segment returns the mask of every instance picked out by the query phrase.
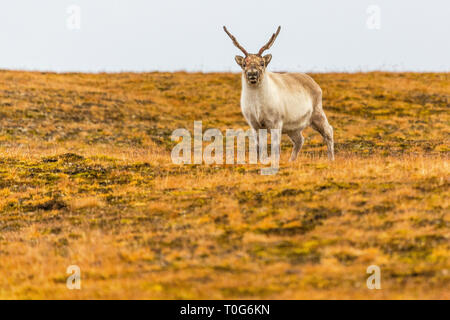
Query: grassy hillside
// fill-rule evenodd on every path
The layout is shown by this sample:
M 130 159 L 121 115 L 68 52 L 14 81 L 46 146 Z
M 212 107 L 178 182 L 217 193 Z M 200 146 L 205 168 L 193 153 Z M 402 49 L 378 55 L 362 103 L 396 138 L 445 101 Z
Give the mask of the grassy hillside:
M 320 136 L 310 129 L 305 131 L 306 143 L 296 163 L 287 162 L 291 149 L 290 141 L 284 136 L 280 172 L 272 176 L 261 176 L 256 165 L 215 166 L 171 164 L 171 131 L 182 126 L 193 131 L 193 120 L 203 120 L 203 128 L 248 128 L 239 109 L 240 75 L 234 74 L 146 73 L 142 74 L 58 74 L 0 71 L 0 298 L 270 298 L 274 299 L 323 298 L 450 298 L 449 230 L 450 74 L 376 73 L 312 75 L 324 90 L 324 109 L 335 130 L 336 162 L 329 162 Z M 66 289 L 66 267 L 77 264 L 81 269 L 82 290 Z M 381 267 L 381 290 L 368 290 L 366 269 L 370 264 Z

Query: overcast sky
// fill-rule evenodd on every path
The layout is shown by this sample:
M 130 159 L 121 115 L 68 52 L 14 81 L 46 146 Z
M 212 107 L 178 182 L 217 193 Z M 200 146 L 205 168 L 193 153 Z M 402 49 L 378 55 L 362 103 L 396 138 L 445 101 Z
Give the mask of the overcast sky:
M 257 52 L 280 24 L 283 29 L 270 52 L 273 56 L 271 70 L 302 71 L 308 72 L 385 70 L 402 71 L 450 71 L 450 0 L 319 0 L 315 1 L 251 0 L 229 0 L 225 1 L 203 0 L 37 0 L 12 0 L 0 2 L 0 69 L 17 69 L 53 71 L 151 71 L 155 70 L 220 71 L 240 71 L 234 60 L 234 56 L 239 53 L 221 28 L 225 24 L 249 52 Z

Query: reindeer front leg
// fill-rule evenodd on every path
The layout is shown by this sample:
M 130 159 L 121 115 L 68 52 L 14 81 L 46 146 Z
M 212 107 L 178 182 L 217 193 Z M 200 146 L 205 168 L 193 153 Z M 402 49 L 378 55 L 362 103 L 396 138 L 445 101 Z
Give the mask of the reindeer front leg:
M 259 133 L 260 125 L 255 121 L 254 121 L 252 117 L 247 115 L 244 112 L 244 116 L 247 121 L 247 122 L 251 128 L 252 134 L 252 138 L 255 146 L 253 151 L 250 150 L 252 149 L 249 149 L 250 152 L 256 152 L 256 157 L 254 158 L 258 159 L 259 151 Z
M 270 175 L 278 173 L 279 165 L 280 153 L 281 145 L 282 127 L 282 123 L 283 122 L 279 121 L 270 126 L 271 140 L 271 148 L 270 157 L 268 156 L 267 151 L 267 130 L 260 130 L 259 140 L 260 149 L 259 147 L 260 155 L 260 160 L 262 164 L 270 164 L 270 168 L 265 168 L 261 170 L 261 174 L 266 175 Z

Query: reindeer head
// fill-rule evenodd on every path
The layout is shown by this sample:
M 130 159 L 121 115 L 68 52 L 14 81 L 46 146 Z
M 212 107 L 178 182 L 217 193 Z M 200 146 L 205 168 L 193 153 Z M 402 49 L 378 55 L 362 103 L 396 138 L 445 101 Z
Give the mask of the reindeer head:
M 242 69 L 247 81 L 250 85 L 255 85 L 259 84 L 264 74 L 266 68 L 270 62 L 272 58 L 272 54 L 269 54 L 262 56 L 262 53 L 267 50 L 272 46 L 280 31 L 281 27 L 279 26 L 276 32 L 271 37 L 267 44 L 262 47 L 257 54 L 250 54 L 238 43 L 236 39 L 232 34 L 228 32 L 227 28 L 224 26 L 224 30 L 228 35 L 231 39 L 236 47 L 240 49 L 245 55 L 244 57 L 237 55 L 235 59 L 237 63 Z

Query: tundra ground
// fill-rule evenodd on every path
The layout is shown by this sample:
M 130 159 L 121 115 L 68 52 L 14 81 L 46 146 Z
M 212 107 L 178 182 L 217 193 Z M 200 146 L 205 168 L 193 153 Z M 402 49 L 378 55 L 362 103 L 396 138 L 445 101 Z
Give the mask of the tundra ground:
M 335 130 L 336 162 L 328 162 L 322 138 L 311 129 L 305 131 L 305 144 L 297 162 L 288 163 L 292 144 L 283 136 L 281 167 L 278 175 L 264 176 L 259 174 L 260 165 L 173 165 L 169 155 L 173 144 L 169 136 L 175 128 L 186 128 L 192 132 L 194 120 L 203 120 L 203 128 L 248 128 L 239 109 L 240 74 L 170 73 L 64 74 L 0 71 L 0 298 L 65 299 L 99 298 L 164 299 L 255 299 L 344 299 L 450 298 L 449 230 L 450 78 L 449 73 L 398 73 L 312 74 L 324 91 L 324 109 Z M 81 290 L 68 290 L 66 269 L 70 264 L 81 267 Z M 381 269 L 381 290 L 368 290 L 366 268 L 377 264 Z

